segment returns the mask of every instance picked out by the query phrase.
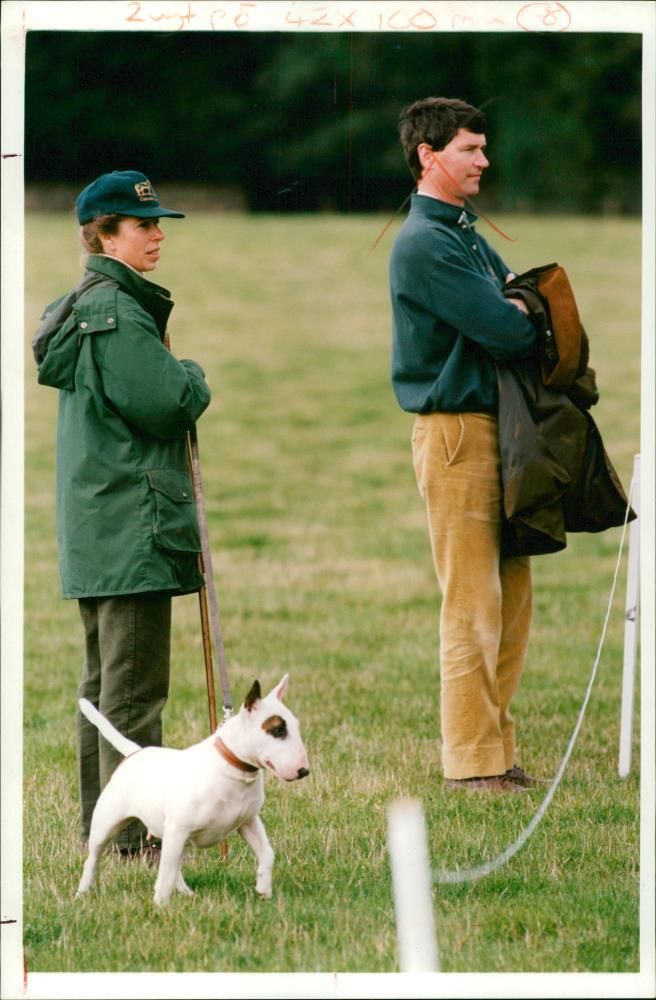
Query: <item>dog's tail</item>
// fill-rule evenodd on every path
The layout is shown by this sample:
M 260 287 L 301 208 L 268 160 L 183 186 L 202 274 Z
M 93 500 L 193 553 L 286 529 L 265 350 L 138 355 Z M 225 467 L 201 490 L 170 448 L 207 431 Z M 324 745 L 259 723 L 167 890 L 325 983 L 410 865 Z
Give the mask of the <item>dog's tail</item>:
M 118 732 L 112 724 L 85 698 L 81 698 L 78 703 L 81 711 L 91 723 L 95 725 L 108 742 L 112 744 L 123 756 L 128 756 L 142 748 L 138 744 L 130 740 Z

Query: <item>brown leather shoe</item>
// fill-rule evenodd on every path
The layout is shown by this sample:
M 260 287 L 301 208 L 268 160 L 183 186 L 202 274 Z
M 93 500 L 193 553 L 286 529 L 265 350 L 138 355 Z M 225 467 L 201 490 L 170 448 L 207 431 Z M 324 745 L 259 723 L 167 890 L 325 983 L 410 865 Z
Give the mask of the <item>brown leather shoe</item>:
M 514 765 L 506 771 L 504 777 L 516 784 L 526 788 L 550 784 L 550 780 L 529 775 L 518 765 Z
M 464 778 L 466 779 L 445 779 L 445 786 L 451 790 L 462 789 L 475 791 L 476 790 L 491 792 L 506 792 L 519 793 L 527 791 L 526 787 L 516 783 L 504 774 L 498 775 Z

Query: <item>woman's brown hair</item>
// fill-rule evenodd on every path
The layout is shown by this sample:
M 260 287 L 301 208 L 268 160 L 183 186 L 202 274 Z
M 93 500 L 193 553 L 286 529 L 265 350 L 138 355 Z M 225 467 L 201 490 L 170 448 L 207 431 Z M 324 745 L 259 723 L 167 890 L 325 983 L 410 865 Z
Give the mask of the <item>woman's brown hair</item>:
M 104 251 L 100 236 L 109 236 L 114 235 L 117 231 L 123 216 L 116 213 L 112 213 L 100 216 L 86 223 L 80 227 L 80 240 L 83 250 L 89 254 L 102 254 Z

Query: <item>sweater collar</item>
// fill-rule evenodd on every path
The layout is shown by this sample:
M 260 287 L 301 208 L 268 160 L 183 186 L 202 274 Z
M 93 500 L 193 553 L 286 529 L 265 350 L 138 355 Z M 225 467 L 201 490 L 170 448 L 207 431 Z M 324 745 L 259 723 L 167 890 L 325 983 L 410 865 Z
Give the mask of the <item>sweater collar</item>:
M 87 258 L 86 265 L 87 270 L 110 278 L 118 284 L 120 288 L 135 299 L 153 318 L 162 336 L 166 328 L 166 323 L 174 304 L 171 299 L 169 290 L 144 278 L 136 271 L 118 260 L 102 255 L 92 255 Z
M 411 212 L 419 214 L 451 226 L 461 225 L 465 223 L 472 227 L 479 217 L 468 210 L 433 197 L 414 192 L 411 199 Z

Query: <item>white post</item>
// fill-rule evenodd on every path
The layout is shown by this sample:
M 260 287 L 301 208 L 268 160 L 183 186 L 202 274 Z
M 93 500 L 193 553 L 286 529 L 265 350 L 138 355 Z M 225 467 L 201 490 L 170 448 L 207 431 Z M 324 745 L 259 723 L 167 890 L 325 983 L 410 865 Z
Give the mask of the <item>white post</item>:
M 624 649 L 620 732 L 619 761 L 618 769 L 620 777 L 626 777 L 630 772 L 635 672 L 636 668 L 639 608 L 640 578 L 640 531 L 639 526 L 640 504 L 640 455 L 635 455 L 634 459 L 633 474 L 630 492 L 630 502 L 637 516 L 629 527 L 629 547 L 625 612 Z
M 432 877 L 429 861 L 428 846 L 422 806 L 416 799 L 401 799 L 392 803 L 388 810 L 388 843 L 391 861 L 400 972 L 439 972 L 437 944 L 433 917 L 432 894 Z

